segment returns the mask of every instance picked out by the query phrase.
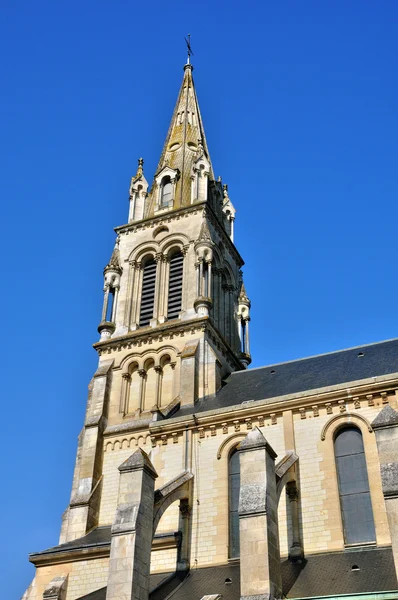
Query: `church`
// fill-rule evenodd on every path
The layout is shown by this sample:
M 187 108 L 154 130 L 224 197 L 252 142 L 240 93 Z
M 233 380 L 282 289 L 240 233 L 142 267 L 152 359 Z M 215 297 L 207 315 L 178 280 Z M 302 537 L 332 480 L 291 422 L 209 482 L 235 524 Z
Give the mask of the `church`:
M 149 185 L 141 158 L 130 185 L 126 222 L 116 228 L 116 243 L 104 271 L 103 310 L 99 316 L 98 366 L 90 382 L 84 425 L 79 436 L 70 501 L 63 515 L 58 545 L 29 555 L 37 571 L 22 600 L 269 600 L 285 598 L 329 598 L 390 600 L 398 598 L 398 339 L 250 370 L 250 301 L 243 282 L 243 260 L 234 243 L 235 211 L 227 186 L 215 178 L 193 78 L 193 68 L 189 57 L 157 169 Z

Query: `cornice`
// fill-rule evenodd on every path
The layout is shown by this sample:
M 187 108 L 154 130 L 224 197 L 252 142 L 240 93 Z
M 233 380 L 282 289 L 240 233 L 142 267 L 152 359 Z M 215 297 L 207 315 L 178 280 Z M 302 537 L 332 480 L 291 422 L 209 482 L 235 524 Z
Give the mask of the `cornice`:
M 263 400 L 247 401 L 241 404 L 173 418 L 163 421 L 150 423 L 149 429 L 152 436 L 176 432 L 187 429 L 194 429 L 218 426 L 226 430 L 226 425 L 235 425 L 235 430 L 239 431 L 238 426 L 248 423 L 249 427 L 253 418 L 262 420 L 266 417 L 271 417 L 271 423 L 276 424 L 278 415 L 287 410 L 292 410 L 300 413 L 302 419 L 307 417 L 308 411 L 315 417 L 319 416 L 319 409 L 323 408 L 331 415 L 335 409 L 341 414 L 345 413 L 347 403 L 352 403 L 354 410 L 360 408 L 362 401 L 373 407 L 376 397 L 380 397 L 382 405 L 388 403 L 388 393 L 394 393 L 398 386 L 398 372 L 392 375 L 380 377 L 380 380 L 375 382 L 373 378 L 336 386 L 332 389 L 328 388 L 321 388 L 297 394 L 291 394 Z
M 102 341 L 96 342 L 93 346 L 100 355 L 104 353 L 109 353 L 113 350 L 119 351 L 125 349 L 129 349 L 133 347 L 174 338 L 182 335 L 189 330 L 193 334 L 198 330 L 205 330 L 210 318 L 206 316 L 184 321 L 167 322 L 163 324 L 159 324 L 154 328 L 148 327 L 135 330 L 124 335 Z
M 114 228 L 114 231 L 118 234 L 124 234 L 135 233 L 143 229 L 153 228 L 164 223 L 169 223 L 176 220 L 179 220 L 190 214 L 196 214 L 203 211 L 205 214 L 216 228 L 220 236 L 234 258 L 239 267 L 244 266 L 244 261 L 234 244 L 226 233 L 220 220 L 208 201 L 202 201 L 194 204 L 190 206 L 177 209 L 155 216 L 148 217 L 144 219 L 130 223 L 125 224 Z
M 182 321 L 168 322 L 159 325 L 154 328 L 149 327 L 135 330 L 116 338 L 112 338 L 102 341 L 96 342 L 93 346 L 100 356 L 104 354 L 109 354 L 112 352 L 139 347 L 145 344 L 149 345 L 155 342 L 160 342 L 183 336 L 187 332 L 194 334 L 197 332 L 206 332 L 210 340 L 224 356 L 234 370 L 242 370 L 242 365 L 232 349 L 219 333 L 208 316 Z
M 193 204 L 190 206 L 177 209 L 155 216 L 148 217 L 141 220 L 119 226 L 114 228 L 114 231 L 119 234 L 130 233 L 135 233 L 140 230 L 154 227 L 164 223 L 170 222 L 175 220 L 179 220 L 189 214 L 201 212 L 205 209 L 207 202 L 206 201 Z

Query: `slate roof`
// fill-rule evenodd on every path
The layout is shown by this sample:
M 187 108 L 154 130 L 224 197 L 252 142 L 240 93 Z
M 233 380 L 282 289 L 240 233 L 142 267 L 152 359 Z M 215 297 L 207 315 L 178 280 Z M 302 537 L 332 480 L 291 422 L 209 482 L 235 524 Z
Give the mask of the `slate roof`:
M 398 372 L 398 338 L 386 341 L 306 358 L 233 373 L 227 378 L 224 385 L 215 396 L 200 400 L 192 407 L 183 407 L 172 416 L 176 417 L 211 410 L 226 408 L 253 400 L 263 400 L 312 390 L 389 374 Z
M 357 550 L 322 554 L 309 556 L 300 563 L 293 563 L 288 560 L 282 561 L 283 595 L 288 598 L 305 598 L 322 596 L 393 591 L 397 589 L 397 584 L 391 548 L 362 548 Z M 224 600 L 240 600 L 240 568 L 239 563 L 220 566 L 195 569 L 170 584 L 170 577 L 166 574 L 151 575 L 151 587 L 150 600 L 166 600 L 171 593 L 173 600 L 200 600 L 204 595 L 221 594 Z M 106 587 L 79 598 L 78 600 L 106 600 Z M 165 587 L 158 585 L 165 580 Z
M 30 554 L 30 557 L 40 556 L 55 552 L 62 552 L 75 550 L 85 548 L 105 546 L 110 544 L 111 540 L 111 526 L 102 526 L 94 529 L 84 536 L 69 542 L 64 543 L 54 547 L 52 547 L 40 552 Z

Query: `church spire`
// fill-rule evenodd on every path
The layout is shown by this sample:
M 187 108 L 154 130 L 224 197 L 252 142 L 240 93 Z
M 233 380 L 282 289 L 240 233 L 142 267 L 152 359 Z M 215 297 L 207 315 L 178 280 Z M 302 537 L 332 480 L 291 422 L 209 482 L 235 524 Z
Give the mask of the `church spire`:
M 167 197 L 168 208 L 176 209 L 190 205 L 197 200 L 207 200 L 207 193 L 208 181 L 214 180 L 214 175 L 200 111 L 192 73 L 193 67 L 189 60 L 184 67 L 184 75 L 156 172 L 149 202 L 148 215 L 156 213 L 162 203 L 162 196 L 161 192 L 162 180 L 171 182 L 172 188 Z M 198 172 L 204 182 L 197 182 Z M 202 183 L 203 193 L 198 189 Z M 173 202 L 168 201 L 169 195 Z M 194 183 L 196 179 L 196 189 Z

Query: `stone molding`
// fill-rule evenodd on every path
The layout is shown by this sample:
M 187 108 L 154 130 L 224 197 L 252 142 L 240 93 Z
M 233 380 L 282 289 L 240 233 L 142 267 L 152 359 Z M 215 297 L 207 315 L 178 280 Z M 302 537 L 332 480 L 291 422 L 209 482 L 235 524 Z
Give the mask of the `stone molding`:
M 239 439 L 242 440 L 246 437 L 246 433 L 241 432 L 243 433 L 235 433 L 231 435 L 223 441 L 219 447 L 217 454 L 217 459 L 220 460 L 222 456 L 224 450 L 227 445 L 231 442 Z
M 236 355 L 236 353 L 221 335 L 215 327 L 210 317 L 206 316 L 185 321 L 173 322 L 168 322 L 156 326 L 156 328 L 147 327 L 135 330 L 119 337 L 96 342 L 93 346 L 100 356 L 131 349 L 160 342 L 172 340 L 177 337 L 183 337 L 186 332 L 192 335 L 198 333 L 206 333 L 208 338 L 224 357 L 233 369 L 242 370 L 242 365 Z
M 182 417 L 177 416 L 163 421 L 152 422 L 149 427 L 152 437 L 158 440 L 158 434 L 168 435 L 172 432 L 190 429 L 196 430 L 201 427 L 202 437 L 207 432 L 215 431 L 213 426 L 216 426 L 216 436 L 221 432 L 224 436 L 231 431 L 239 432 L 242 426 L 249 430 L 254 426 L 254 421 L 258 421 L 258 426 L 263 428 L 266 418 L 270 426 L 278 424 L 278 419 L 285 410 L 292 410 L 297 414 L 302 414 L 302 410 L 307 410 L 302 406 L 304 398 L 289 397 L 285 401 L 283 397 L 255 401 L 251 401 L 221 409 L 211 410 Z M 318 398 L 317 410 L 326 410 L 326 414 L 333 414 L 334 410 L 339 412 L 326 425 L 330 424 L 337 419 L 357 419 L 365 423 L 369 431 L 373 431 L 371 424 L 361 414 L 349 412 L 346 408 L 342 414 L 338 395 L 333 401 L 327 402 L 328 395 L 322 401 Z M 305 403 L 309 410 L 313 411 L 313 398 L 307 397 Z M 354 396 L 350 400 L 356 403 L 358 396 Z
M 321 440 L 324 441 L 326 437 L 327 432 L 330 426 L 340 419 L 342 424 L 348 424 L 352 423 L 352 419 L 354 419 L 353 424 L 357 420 L 363 423 L 371 434 L 373 431 L 372 427 L 368 420 L 364 417 L 362 415 L 350 413 L 347 413 L 336 415 L 330 419 L 324 426 L 321 433 Z

